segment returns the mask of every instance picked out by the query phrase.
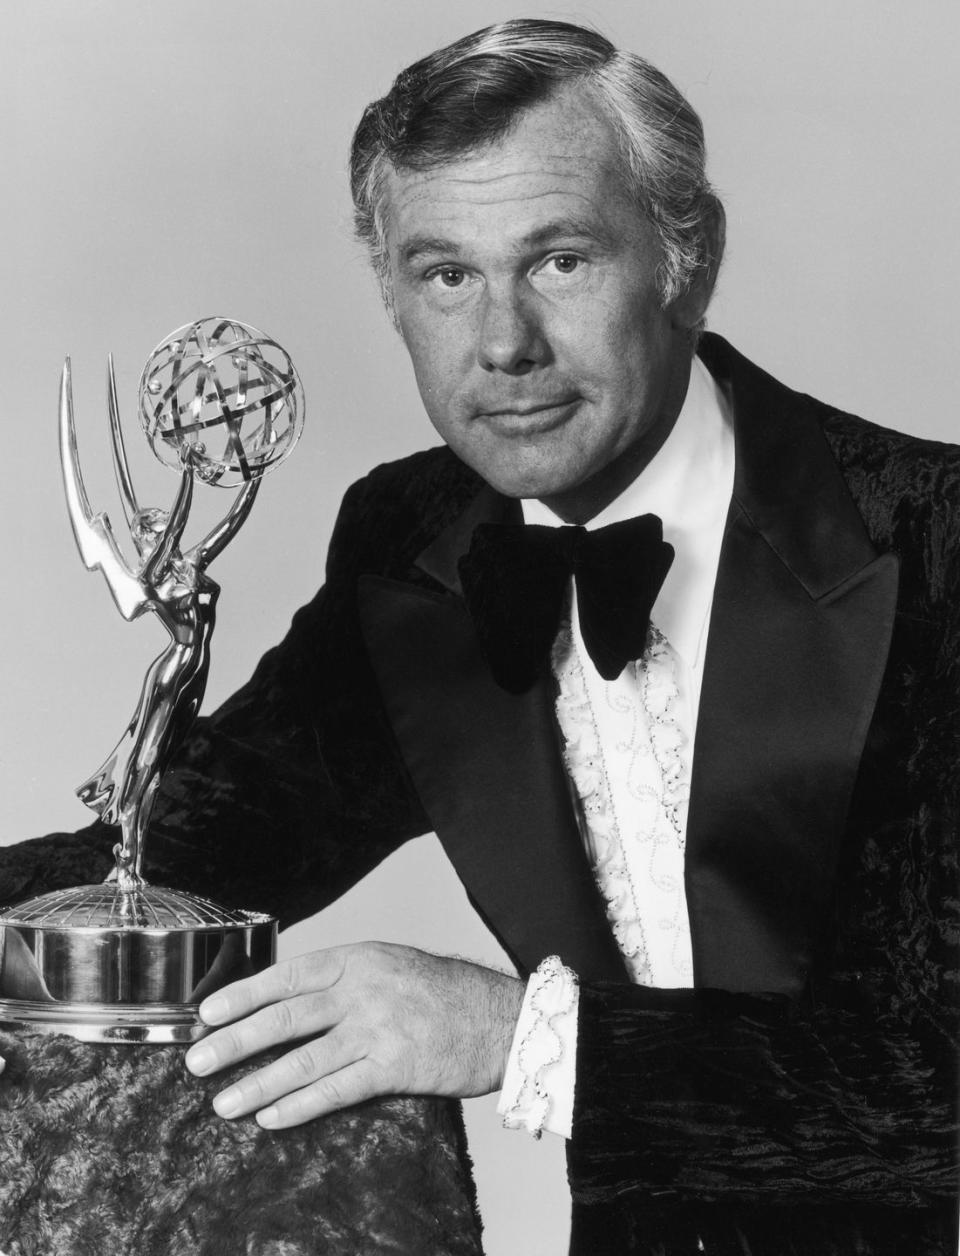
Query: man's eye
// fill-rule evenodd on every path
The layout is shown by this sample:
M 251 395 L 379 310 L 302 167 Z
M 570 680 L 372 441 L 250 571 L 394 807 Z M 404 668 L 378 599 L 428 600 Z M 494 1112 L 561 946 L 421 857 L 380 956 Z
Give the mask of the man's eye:
M 462 269 L 455 267 L 438 267 L 427 277 L 436 281 L 442 286 L 448 288 L 456 288 L 462 285 L 465 279 L 465 273 Z
M 557 271 L 562 274 L 569 274 L 576 270 L 580 262 L 580 258 L 575 255 L 561 254 L 553 257 L 551 260 Z

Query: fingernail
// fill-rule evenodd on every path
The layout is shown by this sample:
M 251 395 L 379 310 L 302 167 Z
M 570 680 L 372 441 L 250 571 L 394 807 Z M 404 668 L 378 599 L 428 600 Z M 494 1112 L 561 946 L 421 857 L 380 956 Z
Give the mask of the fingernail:
M 276 1106 L 271 1106 L 257 1113 L 256 1118 L 258 1124 L 265 1128 L 275 1128 L 279 1123 L 279 1112 Z
M 242 1096 L 240 1090 L 234 1087 L 222 1092 L 216 1096 L 213 1102 L 214 1109 L 221 1117 L 229 1117 L 235 1114 L 242 1105 Z
M 200 1005 L 199 1012 L 201 1019 L 209 1023 L 213 1023 L 227 1018 L 229 1009 L 227 1000 L 222 996 L 218 994 L 209 997 Z
M 191 1048 L 185 1058 L 186 1067 L 196 1075 L 206 1074 L 214 1068 L 216 1062 L 213 1050 L 204 1043 Z

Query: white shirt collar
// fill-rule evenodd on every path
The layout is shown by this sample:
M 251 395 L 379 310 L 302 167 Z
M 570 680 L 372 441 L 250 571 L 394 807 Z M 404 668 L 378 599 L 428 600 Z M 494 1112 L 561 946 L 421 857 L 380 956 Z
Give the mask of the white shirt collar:
M 702 660 L 725 521 L 732 493 L 734 476 L 734 442 L 731 410 L 720 389 L 699 358 L 694 357 L 686 397 L 673 428 L 659 452 L 622 494 L 585 525 L 589 530 L 646 513 L 656 513 L 663 522 L 664 538 L 674 546 L 675 558 L 652 611 L 652 619 L 687 665 L 699 670 Z M 564 521 L 537 499 L 525 499 L 521 502 L 525 523 L 560 527 Z

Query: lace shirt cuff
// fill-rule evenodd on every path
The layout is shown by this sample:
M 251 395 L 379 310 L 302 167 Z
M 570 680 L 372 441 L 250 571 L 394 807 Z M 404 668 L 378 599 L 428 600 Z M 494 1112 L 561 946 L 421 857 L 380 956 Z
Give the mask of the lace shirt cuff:
M 538 1139 L 544 1130 L 568 1138 L 571 1134 L 575 1076 L 579 991 L 576 975 L 554 955 L 544 960 L 529 979 L 506 1068 L 498 1109 L 506 1128 L 525 1130 Z

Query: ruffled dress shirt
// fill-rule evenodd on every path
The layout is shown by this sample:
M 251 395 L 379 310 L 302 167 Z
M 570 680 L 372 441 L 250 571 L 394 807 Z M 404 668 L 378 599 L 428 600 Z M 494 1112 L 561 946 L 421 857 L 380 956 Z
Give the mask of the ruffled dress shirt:
M 610 683 L 599 676 L 583 646 L 572 581 L 569 610 L 554 642 L 551 663 L 556 683 L 556 715 L 582 839 L 614 934 L 631 979 L 638 984 L 674 988 L 692 986 L 691 944 L 684 887 L 684 846 L 693 748 L 707 634 L 724 525 L 733 489 L 734 443 L 729 404 L 701 361 L 694 357 L 687 394 L 674 428 L 652 461 L 616 500 L 585 525 L 591 529 L 650 512 L 659 515 L 676 556 L 654 605 L 645 652 Z M 551 956 L 530 977 L 497 1108 L 508 1127 L 570 1135 L 575 1074 L 578 995 L 576 975 Z M 524 522 L 559 526 L 564 522 L 539 501 L 523 501 Z

